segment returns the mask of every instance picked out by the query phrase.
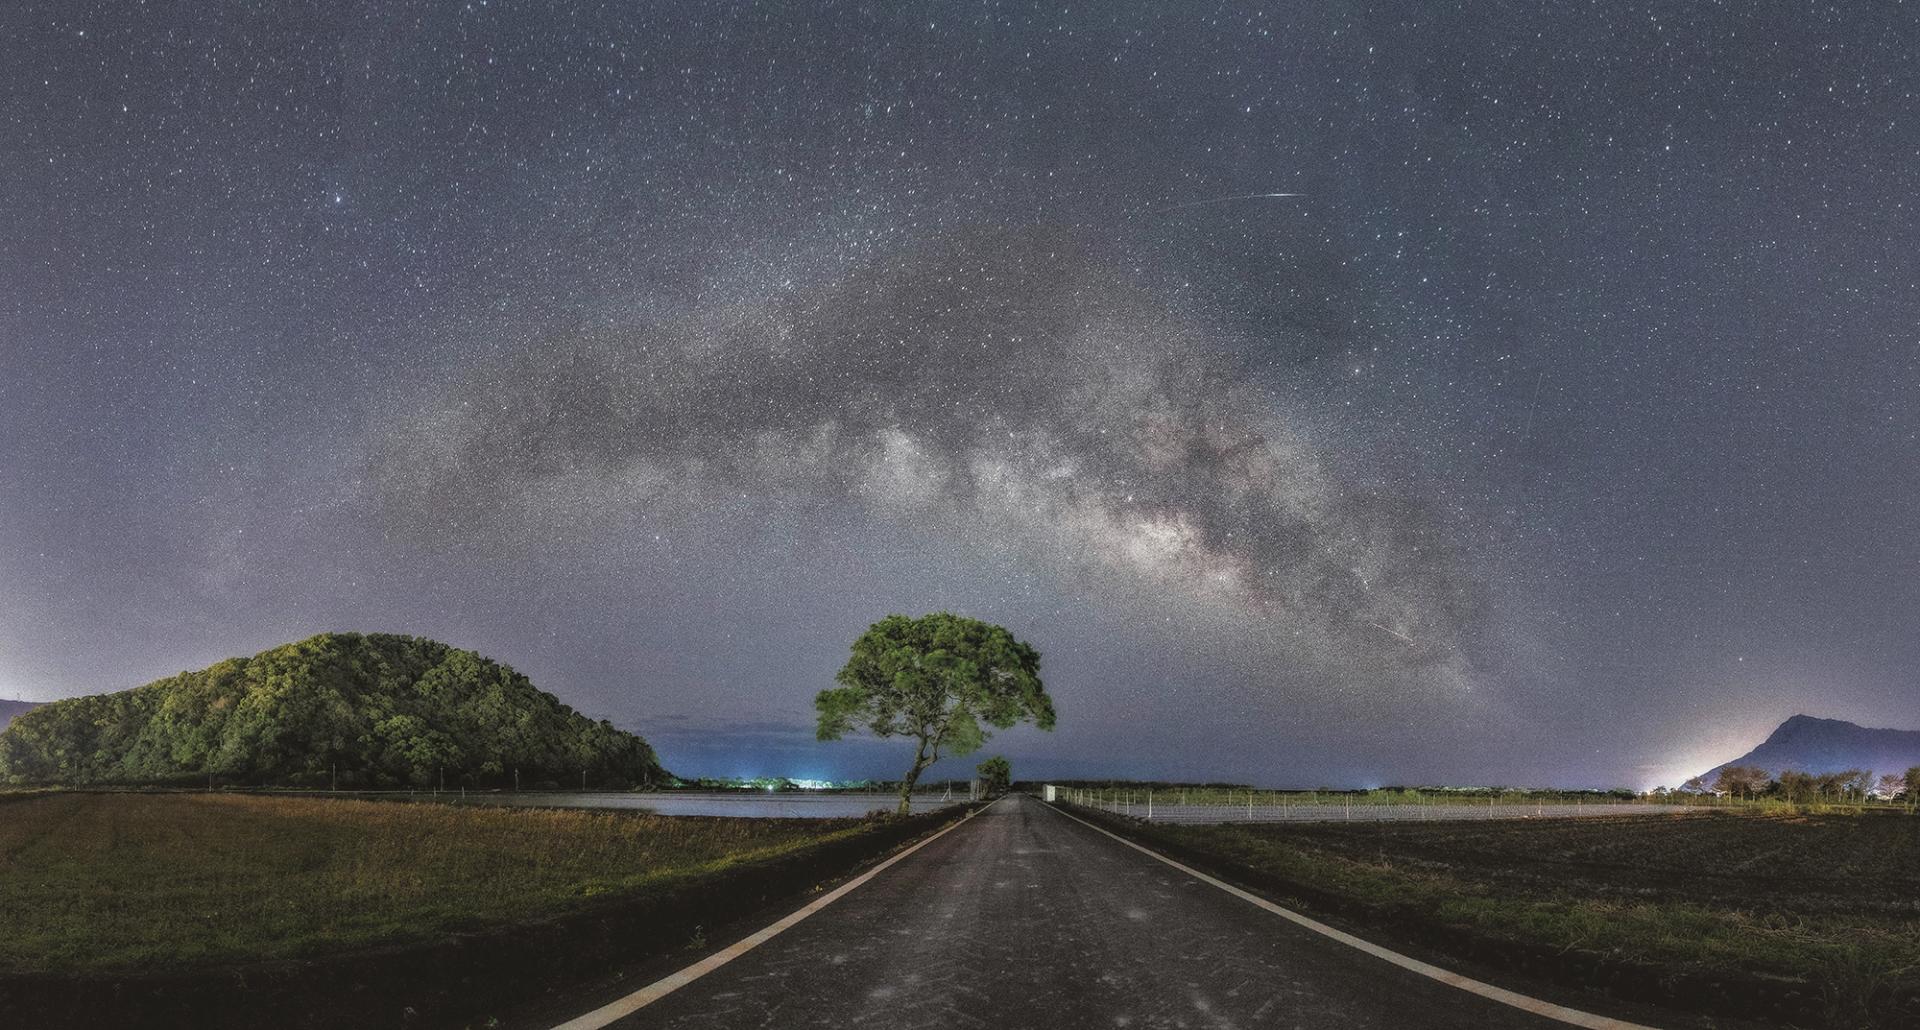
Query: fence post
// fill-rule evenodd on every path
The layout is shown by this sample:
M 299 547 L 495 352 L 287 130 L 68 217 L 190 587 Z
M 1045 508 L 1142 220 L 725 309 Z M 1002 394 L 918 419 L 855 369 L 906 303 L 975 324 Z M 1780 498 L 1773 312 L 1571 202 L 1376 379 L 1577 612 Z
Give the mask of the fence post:
M 1147 819 L 1150 823 L 1153 818 L 1153 796 L 1150 788 L 1147 792 Z

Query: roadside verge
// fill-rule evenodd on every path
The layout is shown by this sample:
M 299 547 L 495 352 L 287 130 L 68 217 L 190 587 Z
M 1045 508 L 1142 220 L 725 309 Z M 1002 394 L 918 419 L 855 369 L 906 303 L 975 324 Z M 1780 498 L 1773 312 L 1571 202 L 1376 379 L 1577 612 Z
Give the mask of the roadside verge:
M 89 974 L 15 974 L 0 976 L 0 1026 L 63 1027 L 275 1027 L 288 1028 L 465 1026 L 520 1007 L 546 992 L 597 982 L 615 968 L 685 950 L 706 932 L 797 899 L 963 817 L 970 807 L 960 806 L 898 820 L 876 821 L 869 829 L 806 848 L 678 879 L 644 893 L 612 896 L 592 906 L 545 919 L 505 924 L 408 944 L 294 960 L 159 971 Z
M 1693 1025 L 1729 1026 L 1728 1020 L 1768 1025 L 1811 1026 L 1831 1024 L 1831 1012 L 1820 993 L 1808 985 L 1731 970 L 1676 969 L 1605 955 L 1490 936 L 1401 908 L 1385 906 L 1294 879 L 1208 850 L 1162 828 L 1107 813 L 1074 808 L 1071 817 L 1149 851 L 1157 857 L 1170 858 L 1258 898 L 1273 900 L 1443 966 L 1484 978 L 1525 983 L 1531 993 L 1575 1006 L 1589 1005 L 1604 997 L 1619 1005 L 1644 1009 L 1631 1017 L 1668 1024 L 1677 1019 Z

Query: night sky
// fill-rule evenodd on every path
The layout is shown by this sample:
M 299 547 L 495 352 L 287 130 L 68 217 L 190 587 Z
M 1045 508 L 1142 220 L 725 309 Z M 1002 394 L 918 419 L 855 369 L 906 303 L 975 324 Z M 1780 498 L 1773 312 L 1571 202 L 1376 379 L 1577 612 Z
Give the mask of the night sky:
M 1004 624 L 1040 649 L 1060 728 L 997 737 L 1019 775 L 1220 778 L 1299 786 L 1448 781 L 1650 787 L 1733 758 L 1794 712 L 1920 729 L 1920 200 L 1920 19 L 1892 5 L 1695 3 L 1273 4 L 94 3 L 63 0 L 0 7 L 0 696 L 40 700 L 117 689 L 330 629 L 430 635 L 508 662 L 580 710 L 645 734 L 680 774 L 898 775 L 904 746 L 813 742 L 811 700 L 879 615 L 950 609 Z

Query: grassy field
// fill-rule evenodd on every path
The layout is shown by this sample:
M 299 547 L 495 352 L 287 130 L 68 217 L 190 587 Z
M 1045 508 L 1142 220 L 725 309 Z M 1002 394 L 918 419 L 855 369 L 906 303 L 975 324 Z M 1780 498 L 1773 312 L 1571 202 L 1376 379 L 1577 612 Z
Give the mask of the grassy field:
M 714 870 L 862 831 L 863 820 L 668 819 L 629 813 L 461 808 L 422 804 L 183 794 L 161 795 L 60 793 L 0 802 L 0 972 L 101 970 L 295 956 L 415 939 L 441 932 L 564 912 L 599 896 L 664 888 Z
M 1920 989 L 1920 820 L 1903 814 L 1747 815 L 1700 813 L 1668 816 L 1496 822 L 1153 827 L 1149 834 L 1353 903 L 1388 924 L 1435 924 L 1469 931 L 1478 936 L 1600 956 L 1625 957 L 1662 970 L 1725 972 L 1803 982 L 1822 999 L 1825 1019 L 1833 1026 L 1908 1025 L 1893 1010 Z

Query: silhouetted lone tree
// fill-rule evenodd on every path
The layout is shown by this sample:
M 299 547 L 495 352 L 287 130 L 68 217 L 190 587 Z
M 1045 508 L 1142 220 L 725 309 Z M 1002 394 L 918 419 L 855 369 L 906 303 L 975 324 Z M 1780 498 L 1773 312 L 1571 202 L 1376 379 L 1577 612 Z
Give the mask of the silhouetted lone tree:
M 895 614 L 874 623 L 852 646 L 852 655 L 836 677 L 839 687 L 821 691 L 816 697 L 818 740 L 834 740 L 859 727 L 880 737 L 911 736 L 917 740 L 916 756 L 902 783 L 897 813 L 907 815 L 912 791 L 921 773 L 944 756 L 962 756 L 976 751 L 991 734 L 982 724 L 1003 730 L 1023 721 L 1051 731 L 1056 717 L 1039 675 L 1040 653 L 998 626 L 941 611 L 917 619 Z

